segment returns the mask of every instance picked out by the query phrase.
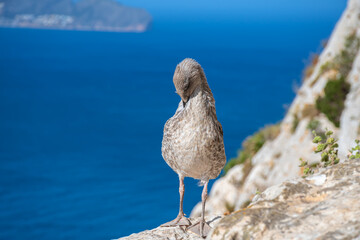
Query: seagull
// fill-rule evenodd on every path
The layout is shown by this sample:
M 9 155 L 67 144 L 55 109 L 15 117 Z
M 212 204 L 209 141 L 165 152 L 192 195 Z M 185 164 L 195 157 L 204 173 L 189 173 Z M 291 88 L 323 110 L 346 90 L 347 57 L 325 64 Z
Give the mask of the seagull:
M 177 65 L 173 78 L 173 82 L 176 89 L 176 93 L 180 96 L 181 100 L 175 113 L 165 124 L 162 143 L 162 155 L 167 164 L 178 174 L 179 180 L 180 205 L 178 215 L 174 220 L 162 225 L 163 227 L 176 226 L 186 226 L 189 230 L 198 234 L 202 237 L 206 237 L 210 227 L 205 220 L 205 205 L 207 197 L 207 193 L 208 183 L 210 179 L 215 179 L 220 173 L 226 162 L 222 127 L 216 116 L 215 101 L 202 68 L 199 63 L 190 58 L 186 58 Z M 184 177 L 189 177 L 200 180 L 200 185 L 203 185 L 202 198 L 202 214 L 199 222 L 192 224 L 185 216 L 183 209 L 183 200 L 185 188 L 184 183 Z

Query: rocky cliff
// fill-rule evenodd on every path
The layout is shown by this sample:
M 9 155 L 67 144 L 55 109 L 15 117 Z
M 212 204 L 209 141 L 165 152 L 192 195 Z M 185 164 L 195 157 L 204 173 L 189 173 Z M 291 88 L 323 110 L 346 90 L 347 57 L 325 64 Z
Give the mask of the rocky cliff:
M 349 149 L 355 145 L 354 140 L 360 137 L 360 21 L 360 0 L 349 0 L 348 5 L 336 26 L 326 46 L 320 55 L 307 70 L 307 74 L 298 93 L 281 124 L 271 131 L 263 131 L 247 141 L 244 147 L 250 145 L 258 138 L 267 140 L 255 153 L 250 151 L 246 158 L 241 158 L 229 167 L 226 175 L 215 182 L 207 202 L 207 213 L 209 221 L 213 220 L 213 229 L 206 239 L 356 239 L 360 239 L 360 200 L 360 159 L 348 160 Z M 325 135 L 325 129 L 331 130 L 339 141 L 339 150 L 340 164 L 319 169 L 316 173 L 306 178 L 301 177 L 303 169 L 299 167 L 300 158 L 310 163 L 317 163 L 321 156 L 314 154 L 313 131 L 319 135 Z M 159 228 L 132 235 L 124 239 L 201 239 L 179 227 L 173 228 Z M 196 205 L 192 213 L 193 222 L 200 216 L 200 205 Z
M 352 160 L 346 160 L 339 164 L 322 170 L 317 174 L 304 178 L 293 179 L 271 187 L 256 195 L 251 203 L 247 208 L 236 211 L 227 216 L 207 217 L 213 228 L 206 239 L 217 240 L 230 239 L 235 240 L 242 239 L 360 239 L 360 203 L 359 199 L 360 193 L 360 158 Z M 198 240 L 203 239 L 181 227 L 159 227 L 153 230 L 149 230 L 120 239 L 122 240 L 192 240 Z
M 222 239 L 230 239 L 234 240 L 239 239 L 356 239 L 360 238 L 360 202 L 358 198 L 360 195 L 360 159 L 349 160 L 324 170 L 317 174 L 304 179 L 300 178 L 282 183 L 269 188 L 265 191 L 255 196 L 250 206 L 245 209 L 237 211 L 219 221 L 208 238 L 213 240 Z
M 285 117 L 280 125 L 280 133 L 271 141 L 267 141 L 252 158 L 249 163 L 236 165 L 229 170 L 226 175 L 215 182 L 206 205 L 208 214 L 221 214 L 238 210 L 247 205 L 257 191 L 262 191 L 271 186 L 301 175 L 301 171 L 299 167 L 299 158 L 312 162 L 320 158 L 313 155 L 312 130 L 320 134 L 327 128 L 332 130 L 339 139 L 339 153 L 344 159 L 355 140 L 360 137 L 360 81 L 359 77 L 360 65 L 359 42 L 360 32 L 360 0 L 350 0 L 347 7 L 335 28 L 326 46 L 314 65 L 310 66 L 311 71 L 305 79 Z M 191 215 L 195 217 L 200 215 L 201 206 L 198 204 L 193 210 Z M 330 110 L 327 106 L 333 106 Z

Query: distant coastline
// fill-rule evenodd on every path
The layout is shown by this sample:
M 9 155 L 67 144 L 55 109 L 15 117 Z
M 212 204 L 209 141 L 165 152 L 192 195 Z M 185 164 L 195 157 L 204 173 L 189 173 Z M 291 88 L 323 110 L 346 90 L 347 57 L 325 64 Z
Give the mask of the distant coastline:
M 92 26 L 71 26 L 51 25 L 47 25 L 27 24 L 23 24 L 9 23 L 4 21 L 0 17 L 0 28 L 9 28 L 30 29 L 34 29 L 53 30 L 57 30 L 78 31 L 88 31 L 109 32 L 129 32 L 140 33 L 145 32 L 150 29 L 150 25 L 141 25 L 125 27 L 114 27 L 98 26 L 100 27 L 95 26 L 91 27 Z
M 65 0 L 55 2 L 55 0 L 39 0 L 33 5 L 28 3 L 24 0 L 0 0 L 0 27 L 11 28 L 24 28 L 41 29 L 64 30 L 96 31 L 117 32 L 145 32 L 150 28 L 152 21 L 152 17 L 146 10 L 124 6 L 117 2 L 112 0 L 85 0 L 75 3 L 71 1 Z

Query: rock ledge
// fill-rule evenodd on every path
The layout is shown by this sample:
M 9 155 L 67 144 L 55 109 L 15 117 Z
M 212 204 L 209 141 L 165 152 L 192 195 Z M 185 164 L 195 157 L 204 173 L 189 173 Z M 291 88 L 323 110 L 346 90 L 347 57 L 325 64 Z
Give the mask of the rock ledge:
M 237 211 L 221 219 L 207 239 L 213 240 L 222 239 L 230 239 L 234 240 L 239 239 L 360 239 L 360 159 L 355 160 L 348 160 L 335 166 L 322 170 L 317 174 L 304 179 L 301 178 L 283 183 L 266 189 L 263 193 L 256 195 L 248 208 Z
M 271 187 L 254 197 L 250 206 L 223 217 L 207 217 L 213 229 L 206 239 L 217 240 L 230 239 L 234 240 L 241 239 L 360 239 L 360 159 L 347 160 L 334 166 L 323 169 L 317 174 L 304 178 L 293 179 Z M 120 240 L 199 240 L 203 238 L 178 227 L 159 227 L 152 230 L 148 230 L 122 238 Z M 196 222 L 199 218 L 190 218 L 192 223 Z
M 151 230 L 147 230 L 136 234 L 133 234 L 127 237 L 121 238 L 118 240 L 204 240 L 201 237 L 189 231 L 186 231 L 185 227 L 179 227 L 181 226 L 173 227 L 160 227 L 160 226 L 156 228 Z M 213 216 L 211 217 L 206 217 L 206 219 L 210 226 L 213 227 L 221 218 L 221 216 Z M 196 223 L 199 219 L 200 218 L 190 218 L 191 223 Z

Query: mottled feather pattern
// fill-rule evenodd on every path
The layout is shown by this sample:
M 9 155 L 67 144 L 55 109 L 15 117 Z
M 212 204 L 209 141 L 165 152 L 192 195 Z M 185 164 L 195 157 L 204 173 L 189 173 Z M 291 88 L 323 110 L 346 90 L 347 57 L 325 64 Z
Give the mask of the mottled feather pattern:
M 216 116 L 215 103 L 213 96 L 209 87 L 202 69 L 196 71 L 197 76 L 194 76 L 194 72 L 191 72 L 190 77 L 200 77 L 202 82 L 195 88 L 186 104 L 182 101 L 179 103 L 178 108 L 174 116 L 167 121 L 164 128 L 164 133 L 162 145 L 162 154 L 164 159 L 171 168 L 180 175 L 186 177 L 190 177 L 204 181 L 216 178 L 219 174 L 224 166 L 226 161 L 223 139 L 223 133 L 221 125 L 218 121 Z M 186 68 L 181 70 L 186 72 L 191 70 L 191 64 L 185 64 Z

